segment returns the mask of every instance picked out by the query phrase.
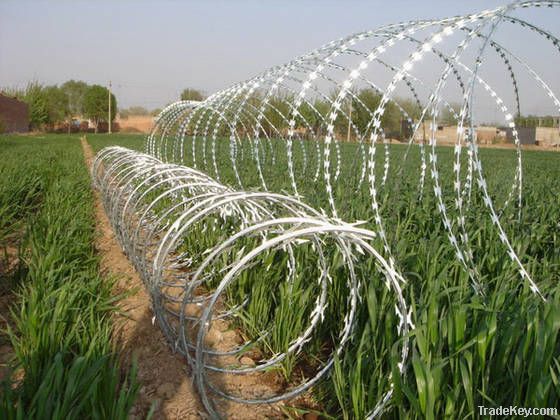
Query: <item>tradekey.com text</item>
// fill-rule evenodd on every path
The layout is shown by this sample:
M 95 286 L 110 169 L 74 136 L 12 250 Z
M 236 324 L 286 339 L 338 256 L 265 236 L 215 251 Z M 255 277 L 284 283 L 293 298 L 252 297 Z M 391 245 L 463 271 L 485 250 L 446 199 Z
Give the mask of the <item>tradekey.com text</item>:
M 479 412 L 479 416 L 516 416 L 521 417 L 544 416 L 558 416 L 558 408 L 530 408 L 514 406 L 504 406 L 492 407 L 478 406 Z

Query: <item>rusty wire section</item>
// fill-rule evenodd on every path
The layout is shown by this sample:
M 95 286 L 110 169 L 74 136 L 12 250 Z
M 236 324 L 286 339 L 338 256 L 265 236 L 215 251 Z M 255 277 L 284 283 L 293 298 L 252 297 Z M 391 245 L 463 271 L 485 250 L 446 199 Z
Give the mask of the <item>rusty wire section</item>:
M 519 1 L 492 10 L 444 19 L 404 22 L 350 35 L 214 94 L 201 103 L 178 102 L 162 113 L 147 142 L 147 151 L 163 161 L 181 163 L 211 174 L 219 181 L 223 171 L 232 172 L 239 188 L 244 190 L 246 181 L 242 169 L 250 162 L 258 176 L 261 190 L 268 191 L 275 177 L 281 174 L 290 180 L 292 194 L 297 197 L 304 183 L 320 181 L 328 196 L 328 212 L 336 219 L 340 205 L 333 191 L 352 174 L 359 173 L 359 185 L 367 182 L 376 232 L 384 242 L 384 252 L 393 268 L 397 263 L 386 237 L 386 223 L 379 210 L 379 195 L 389 180 L 392 166 L 399 168 L 393 174 L 415 168 L 407 162 L 408 150 L 402 160 L 391 159 L 385 115 L 389 106 L 399 113 L 407 132 L 403 142 L 419 150 L 420 158 L 417 180 L 420 197 L 424 197 L 426 183 L 430 182 L 448 238 L 463 269 L 469 274 L 474 288 L 480 293 L 485 293 L 466 223 L 474 194 L 479 194 L 494 225 L 497 238 L 517 268 L 521 281 L 526 283 L 534 293 L 544 299 L 537 285 L 525 268 L 504 229 L 503 210 L 514 205 L 521 212 L 523 175 L 519 135 L 514 116 L 521 114 L 520 93 L 539 96 L 560 113 L 560 101 L 547 80 L 533 69 L 529 61 L 514 52 L 518 44 L 515 39 L 501 39 L 496 35 L 502 30 L 520 30 L 518 36 L 532 36 L 550 49 L 552 54 L 560 52 L 560 40 L 552 33 L 522 18 L 525 9 L 550 7 L 555 12 L 560 3 L 556 0 L 542 1 Z M 478 132 L 474 121 L 480 104 L 494 109 L 511 132 L 516 146 L 516 169 L 505 200 L 497 203 L 487 184 L 478 150 Z M 442 181 L 442 161 L 437 145 L 436 132 L 442 112 L 450 112 L 457 124 L 452 181 L 447 188 Z M 492 63 L 511 84 L 510 92 L 493 88 L 480 69 L 485 63 Z M 359 154 L 350 162 L 343 162 L 340 141 L 352 137 L 358 144 Z M 379 95 L 381 101 L 374 107 L 365 103 L 358 92 L 366 88 Z M 352 118 L 352 110 L 367 117 L 365 125 Z M 216 150 L 226 144 L 229 159 L 224 159 Z M 528 79 L 529 89 L 520 92 L 520 79 Z M 406 108 L 398 99 L 399 95 L 411 98 Z M 460 109 L 453 108 L 449 102 L 460 97 Z M 250 156 L 240 145 L 252 144 Z M 382 159 L 377 158 L 380 144 L 383 148 Z M 317 109 L 320 103 L 327 109 Z
M 395 309 L 398 316 L 398 334 L 402 336 L 400 370 L 404 372 L 409 350 L 408 334 L 412 325 L 410 313 L 402 293 L 403 279 L 371 244 L 376 233 L 358 226 L 329 219 L 294 197 L 266 192 L 246 192 L 230 189 L 196 169 L 164 163 L 154 157 L 119 147 L 108 147 L 97 154 L 92 169 L 93 184 L 101 193 L 106 212 L 124 250 L 140 275 L 151 297 L 156 319 L 172 346 L 188 359 L 204 405 L 213 416 L 218 416 L 213 400 L 216 396 L 247 404 L 270 403 L 299 395 L 324 377 L 343 350 L 351 335 L 364 283 L 373 281 L 374 273 L 368 273 L 366 280 L 356 271 L 356 265 L 365 258 L 374 260 L 380 278 L 395 296 Z M 258 304 L 264 290 L 271 294 L 291 285 L 309 290 L 307 316 L 299 330 L 291 331 L 292 340 L 284 349 L 276 348 L 260 355 L 256 366 L 245 366 L 238 360 L 251 347 L 266 342 L 276 326 L 274 317 L 252 333 L 252 337 L 239 339 L 225 347 L 216 346 L 207 339 L 214 324 L 233 325 L 250 305 Z M 313 372 L 306 370 L 304 379 L 293 378 L 288 385 L 276 390 L 270 389 L 259 397 L 243 395 L 243 389 L 228 389 L 226 375 L 257 375 L 306 351 L 306 346 L 315 336 L 325 339 L 321 324 L 329 314 L 339 318 L 340 331 L 329 331 L 333 338 L 329 355 L 317 355 Z M 346 274 L 346 301 L 339 307 L 329 307 L 327 303 L 333 272 L 340 269 L 341 263 Z M 244 299 L 232 305 L 229 290 L 247 282 L 246 276 L 258 264 L 269 264 L 243 292 Z M 374 409 L 380 413 L 391 398 L 391 385 Z M 268 271 L 281 273 L 280 285 L 276 289 L 272 277 L 267 277 Z M 304 247 L 305 265 L 297 254 Z M 314 265 L 313 278 L 308 277 L 310 264 Z M 253 299 L 256 289 L 261 293 Z

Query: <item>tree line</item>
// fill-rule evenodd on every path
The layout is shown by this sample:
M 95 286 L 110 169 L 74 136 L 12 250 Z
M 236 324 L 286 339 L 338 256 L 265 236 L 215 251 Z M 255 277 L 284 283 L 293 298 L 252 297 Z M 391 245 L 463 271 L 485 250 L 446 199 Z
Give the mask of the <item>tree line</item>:
M 82 117 L 92 121 L 96 132 L 100 123 L 107 123 L 109 111 L 109 92 L 106 87 L 81 81 L 70 80 L 60 85 L 44 85 L 38 82 L 31 82 L 24 88 L 9 88 L 1 89 L 4 94 L 14 97 L 26 103 L 29 108 L 30 128 L 39 130 L 53 128 L 64 123 L 70 131 L 73 118 Z M 295 113 L 291 106 L 294 98 L 290 94 L 276 93 L 264 106 L 264 114 L 260 124 L 262 128 L 272 136 L 286 131 L 292 114 L 296 115 L 296 128 L 303 132 L 319 134 L 326 120 L 336 93 L 328 97 L 318 98 L 303 103 Z M 371 89 L 363 89 L 349 95 L 334 123 L 335 130 L 339 135 L 348 134 L 355 138 L 355 131 L 366 135 L 371 129 L 372 115 L 381 102 L 381 94 Z M 421 115 L 421 105 L 409 98 L 399 98 L 387 103 L 381 119 L 381 126 L 387 136 L 397 138 L 408 135 L 407 131 L 406 116 L 417 122 Z M 517 116 L 516 122 L 519 127 L 554 126 L 555 122 L 554 117 Z M 443 106 L 438 123 L 448 125 L 454 125 L 461 106 L 452 102 L 453 112 Z M 132 106 L 119 112 L 121 118 L 125 119 L 133 115 L 157 116 L 161 110 L 157 109 L 150 111 L 140 106 Z M 206 98 L 202 91 L 192 88 L 186 88 L 181 92 L 180 100 L 202 101 Z M 260 109 L 264 98 L 258 94 L 254 94 L 249 100 L 254 110 Z M 118 111 L 116 96 L 111 93 L 111 122 L 115 119 Z M 203 119 L 212 117 L 212 113 L 208 113 Z
M 58 125 L 65 124 L 70 132 L 73 118 L 78 116 L 92 121 L 97 132 L 100 123 L 107 123 L 109 118 L 109 92 L 107 88 L 96 84 L 90 85 L 82 81 L 70 80 L 60 85 L 44 85 L 38 82 L 29 82 L 25 88 L 3 88 L 1 92 L 8 96 L 14 97 L 26 103 L 29 109 L 29 115 L 30 129 L 35 130 L 51 129 Z M 117 101 L 115 95 L 111 93 L 111 122 L 115 119 L 117 112 Z
M 265 101 L 263 94 L 255 93 L 247 99 L 242 94 L 237 100 L 247 100 L 249 104 L 248 108 L 256 112 L 262 109 L 262 116 L 259 123 L 261 129 L 271 136 L 286 135 L 292 115 L 295 115 L 296 128 L 302 136 L 324 134 L 332 104 L 336 97 L 336 91 L 327 97 L 320 97 L 309 99 L 296 110 L 292 109 L 295 97 L 291 94 L 279 92 Z M 354 140 L 357 134 L 366 135 L 370 133 L 372 129 L 373 114 L 380 104 L 382 97 L 377 91 L 367 88 L 351 93 L 343 104 L 334 123 L 335 132 L 341 136 L 349 135 Z M 388 137 L 395 138 L 401 138 L 409 136 L 412 128 L 407 122 L 408 118 L 415 122 L 420 118 L 422 110 L 421 105 L 409 98 L 399 98 L 386 104 L 384 113 L 381 119 L 381 126 Z M 191 89 L 185 89 L 180 98 L 184 100 L 200 100 L 204 98 L 201 93 Z M 207 119 L 219 118 L 215 113 L 208 111 L 201 114 L 197 119 L 203 125 Z M 221 124 L 219 135 L 228 135 L 229 128 L 225 124 Z
M 515 121 L 516 126 L 522 128 L 548 127 L 558 127 L 558 117 L 550 116 L 539 116 L 530 115 L 526 116 L 516 116 Z

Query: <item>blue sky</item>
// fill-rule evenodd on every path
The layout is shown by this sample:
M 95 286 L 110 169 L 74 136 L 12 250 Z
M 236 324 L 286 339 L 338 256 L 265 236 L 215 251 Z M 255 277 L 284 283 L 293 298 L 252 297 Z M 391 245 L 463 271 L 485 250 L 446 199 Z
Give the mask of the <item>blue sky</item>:
M 62 1 L 0 0 L 0 86 L 24 86 L 30 79 L 48 83 L 60 83 L 72 78 L 105 85 L 111 80 L 121 106 L 142 105 L 151 108 L 159 107 L 175 99 L 184 86 L 195 87 L 210 93 L 252 76 L 271 66 L 280 64 L 336 38 L 389 23 L 419 18 L 445 17 L 499 6 L 507 0 L 475 0 L 466 2 L 453 0 L 335 1 L 290 0 L 278 1 L 251 0 L 161 1 L 126 0 Z M 525 46 L 535 63 L 535 69 L 551 75 L 551 87 L 560 88 L 557 56 L 553 57 L 521 38 L 515 41 L 521 47 Z M 531 17 L 543 27 L 558 33 L 560 10 L 529 12 Z M 548 108 L 535 99 L 529 106 L 531 112 L 548 112 Z M 556 73 L 550 71 L 552 64 L 556 69 Z

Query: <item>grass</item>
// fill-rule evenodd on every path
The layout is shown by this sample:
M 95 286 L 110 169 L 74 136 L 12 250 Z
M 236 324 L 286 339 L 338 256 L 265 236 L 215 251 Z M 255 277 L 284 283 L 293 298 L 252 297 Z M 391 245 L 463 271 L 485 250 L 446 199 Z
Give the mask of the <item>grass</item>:
M 25 266 L 26 274 L 16 286 L 16 302 L 12 307 L 12 327 L 7 331 L 15 356 L 13 363 L 14 375 L 4 384 L 0 402 L 0 410 L 7 419 L 40 418 L 76 419 L 81 418 L 126 418 L 138 390 L 134 366 L 129 373 L 123 374 L 110 341 L 112 329 L 111 315 L 117 310 L 117 298 L 111 294 L 112 283 L 100 277 L 98 261 L 93 244 L 94 232 L 93 200 L 88 173 L 85 166 L 79 142 L 76 138 L 63 136 L 44 139 L 2 136 L 0 142 L 3 165 L 1 169 L 3 191 L 0 206 L 4 215 L 15 208 L 14 217 L 22 230 L 20 258 Z

